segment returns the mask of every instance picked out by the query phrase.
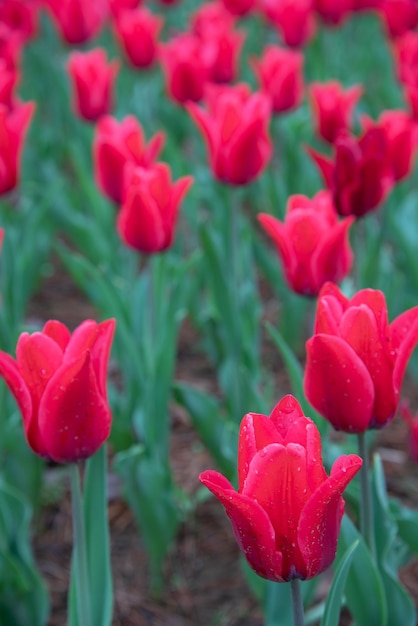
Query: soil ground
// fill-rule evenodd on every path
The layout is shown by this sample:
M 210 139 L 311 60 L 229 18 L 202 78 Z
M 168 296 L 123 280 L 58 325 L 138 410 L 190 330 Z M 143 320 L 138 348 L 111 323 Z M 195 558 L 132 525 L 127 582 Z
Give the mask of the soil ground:
M 165 565 L 165 589 L 158 599 L 150 596 L 147 557 L 132 515 L 121 496 L 120 486 L 115 476 L 109 474 L 109 512 L 112 548 L 112 562 L 115 590 L 114 626 L 263 626 L 262 615 L 245 582 L 239 564 L 239 551 L 233 538 L 229 522 L 218 502 L 212 497 L 199 505 L 193 516 L 182 527 Z M 44 506 L 36 524 L 35 557 L 50 591 L 52 607 L 49 626 L 66 626 L 66 607 L 72 539 L 70 500 L 65 485 L 62 497 Z M 45 280 L 39 292 L 33 300 L 29 314 L 32 321 L 42 322 L 48 319 L 59 319 L 73 328 L 86 318 L 96 317 L 94 310 L 61 269 Z M 383 458 L 390 493 L 402 499 L 412 507 L 418 506 L 418 469 L 407 457 L 407 429 L 401 419 L 397 419 L 380 433 L 377 446 Z M 172 464 L 178 483 L 191 494 L 197 489 L 199 472 L 215 465 L 198 440 L 184 412 L 175 405 L 172 409 Z M 208 390 L 215 387 L 214 373 L 196 346 L 196 335 L 187 323 L 181 332 L 177 376 Z M 414 559 L 402 572 L 402 578 L 418 605 L 418 559 Z M 270 346 L 268 358 L 280 376 L 280 360 Z M 46 482 L 54 481 L 57 470 L 53 468 L 47 471 Z M 347 616 L 343 616 L 341 622 L 345 626 L 351 622 Z

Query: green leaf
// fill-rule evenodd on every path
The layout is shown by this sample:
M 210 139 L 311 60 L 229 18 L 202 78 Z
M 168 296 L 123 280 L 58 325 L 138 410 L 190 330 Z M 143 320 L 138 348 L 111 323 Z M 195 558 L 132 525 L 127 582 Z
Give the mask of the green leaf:
M 341 607 L 344 593 L 344 588 L 354 553 L 358 546 L 359 542 L 357 539 L 346 551 L 342 557 L 336 570 L 332 584 L 328 594 L 323 617 L 321 621 L 321 626 L 338 626 L 339 623 Z
M 149 555 L 151 568 L 151 585 L 154 592 L 159 592 L 163 583 L 161 570 L 164 559 L 177 531 L 180 519 L 170 468 L 167 462 L 149 452 L 142 446 L 137 445 L 125 452 L 117 453 L 114 463 L 115 471 L 122 477 L 125 496 L 134 514 L 144 540 Z
M 188 411 L 194 427 L 205 446 L 212 456 L 221 472 L 231 479 L 236 473 L 237 446 L 238 436 L 238 427 L 234 422 L 227 420 L 222 411 L 219 401 L 214 397 L 202 391 L 185 384 L 178 383 L 174 384 L 174 396 L 176 401 Z
M 386 596 L 382 578 L 378 569 L 363 538 L 346 514 L 342 519 L 341 529 L 336 561 L 338 565 L 349 548 L 358 539 L 358 546 L 354 553 L 351 566 L 347 576 L 345 591 L 347 605 L 358 626 L 369 626 L 373 624 L 381 626 L 393 626 L 388 623 Z

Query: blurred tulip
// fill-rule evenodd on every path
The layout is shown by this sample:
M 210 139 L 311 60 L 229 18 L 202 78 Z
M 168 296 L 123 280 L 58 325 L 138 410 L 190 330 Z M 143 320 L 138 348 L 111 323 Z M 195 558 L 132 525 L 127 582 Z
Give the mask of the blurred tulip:
M 45 3 L 49 9 L 63 40 L 69 44 L 80 44 L 85 43 L 94 37 L 102 26 L 108 14 L 108 0 L 90 0 L 87 2 L 84 0 L 45 0 Z
M 335 205 L 339 214 L 344 216 L 351 215 L 361 217 L 377 207 L 386 197 L 393 186 L 394 180 L 388 152 L 388 143 L 386 132 L 381 128 L 372 128 L 365 131 L 359 140 L 347 132 L 341 131 L 334 143 L 335 156 L 333 160 L 309 148 L 308 152 L 318 167 L 327 186 L 332 192 Z
M 336 26 L 340 24 L 351 12 L 353 8 L 353 0 L 314 0 L 314 7 L 316 12 L 322 19 L 325 23 Z
M 154 63 L 157 57 L 158 51 L 158 38 L 163 25 L 163 18 L 152 13 L 146 7 L 140 7 L 136 9 L 124 11 L 117 17 L 114 23 L 116 35 L 123 50 L 133 67 L 144 69 L 151 67 Z
M 392 38 L 396 38 L 401 36 L 410 31 L 414 30 L 418 24 L 418 3 L 414 0 L 382 0 L 381 4 L 379 8 L 379 13 L 384 23 L 389 36 Z
M 199 6 L 197 10 L 192 13 L 190 23 L 193 33 L 199 36 L 203 36 L 219 30 L 228 29 L 232 29 L 236 21 L 236 19 L 225 7 L 220 1 L 213 1 L 211 2 L 205 2 Z
M 299 47 L 305 45 L 312 38 L 315 28 L 313 5 L 313 0 L 263 0 L 262 5 L 262 9 L 268 19 L 277 30 L 283 41 L 287 45 L 291 47 Z
M 223 5 L 232 15 L 239 16 L 244 16 L 249 14 L 255 7 L 257 3 L 257 0 L 219 0 Z
M 86 52 L 74 52 L 70 55 L 67 66 L 69 75 L 72 80 L 73 92 L 73 106 L 78 116 L 87 121 L 94 122 L 104 115 L 110 113 L 113 107 L 113 83 L 119 69 L 119 63 L 115 61 L 108 63 L 105 49 L 97 48 Z
M 295 109 L 302 101 L 304 87 L 303 74 L 303 66 L 304 58 L 301 52 L 278 47 L 278 46 L 271 45 L 265 49 L 261 58 L 253 60 L 253 66 L 259 81 L 261 89 L 269 96 L 271 100 L 273 113 L 281 113 Z
M 399 80 L 403 84 L 405 96 L 409 104 L 412 115 L 415 121 L 418 121 L 418 33 L 414 32 L 408 32 L 397 39 L 393 48 L 397 65 L 397 72 Z
M 234 30 L 230 27 L 223 26 L 218 28 L 205 31 L 200 35 L 200 39 L 204 58 L 209 59 L 209 80 L 216 83 L 229 83 L 236 79 L 238 72 L 239 57 L 245 38 L 245 32 Z
M 183 104 L 189 101 L 197 102 L 202 99 L 205 87 L 210 78 L 211 70 L 215 60 L 216 49 L 205 47 L 198 36 L 190 33 L 182 33 L 161 46 L 160 55 L 165 77 L 166 86 L 168 94 L 175 102 Z
M 12 190 L 17 186 L 20 174 L 20 163 L 25 137 L 35 109 L 35 104 L 31 102 L 17 105 L 12 111 L 8 111 L 5 106 L 0 105 L 0 139 L 1 143 L 0 160 L 0 195 L 4 194 Z
M 71 334 L 65 325 L 57 321 L 48 321 L 41 332 L 20 334 L 16 349 L 16 360 L 4 352 L 0 352 L 0 373 L 14 396 L 22 416 L 27 442 L 36 454 L 59 463 L 71 463 L 92 456 L 109 436 L 111 425 L 111 414 L 107 399 L 106 382 L 106 370 L 116 321 L 111 320 L 98 324 L 91 320 L 86 320 Z
M 262 173 L 271 158 L 273 148 L 268 129 L 270 117 L 270 100 L 264 93 L 252 93 L 248 85 L 243 83 L 233 86 L 208 86 L 205 99 L 207 106 L 207 111 L 192 103 L 187 104 L 187 109 L 204 136 L 208 145 L 211 167 L 216 179 L 232 185 L 244 185 L 252 181 Z
M 418 137 L 418 126 L 405 111 L 399 110 L 389 110 L 383 112 L 376 122 L 365 116 L 361 119 L 364 129 L 375 128 L 380 128 L 384 130 L 387 140 L 387 159 L 390 165 L 393 177 L 396 182 L 400 181 L 409 175 L 412 169 L 415 155 Z
M 36 17 L 36 10 L 34 6 L 21 0 L 3 0 L 0 4 L 0 22 L 6 25 L 20 37 L 23 43 L 25 43 L 35 35 L 37 30 Z
M 307 358 L 304 382 L 305 394 L 310 403 L 338 430 L 354 433 L 361 433 L 372 428 L 382 428 L 394 418 L 398 404 L 402 382 L 408 361 L 418 340 L 418 306 L 406 311 L 389 324 L 385 296 L 381 291 L 369 289 L 361 290 L 350 299 L 344 296 L 334 284 L 326 283 L 319 294 L 313 337 L 306 342 Z
M 345 90 L 338 81 L 331 81 L 327 83 L 312 83 L 309 88 L 311 99 L 312 110 L 316 132 L 321 138 L 330 143 L 334 143 L 338 135 L 341 130 L 350 131 L 352 114 L 355 106 L 363 93 L 363 87 L 360 85 L 355 85 Z
M 24 43 L 19 33 L 0 21 L 0 59 L 7 68 L 14 72 L 18 70 L 20 66 L 21 55 Z
M 200 474 L 200 480 L 221 502 L 231 522 L 234 534 L 240 548 L 252 569 L 260 576 L 272 581 L 283 582 L 298 578 L 304 580 L 318 575 L 331 565 L 335 557 L 340 526 L 344 510 L 342 493 L 361 467 L 363 461 L 356 455 L 341 456 L 335 462 L 328 477 L 323 467 L 320 435 L 316 426 L 303 412 L 296 399 L 288 394 L 277 404 L 269 417 L 261 414 L 248 413 L 241 422 L 239 437 L 238 466 L 238 492 L 224 476 L 215 471 L 209 470 Z
M 124 201 L 117 217 L 117 229 L 120 236 L 126 245 L 140 252 L 149 254 L 162 252 L 171 246 L 173 239 L 180 205 L 194 179 L 189 176 L 180 179 L 172 184 L 170 167 L 163 163 L 157 163 L 147 169 L 132 166 L 127 168 L 125 174 L 125 182 Z
M 141 0 L 109 0 L 109 6 L 112 16 L 116 18 L 121 15 L 124 11 L 128 10 L 132 10 L 137 8 Z
M 339 221 L 330 193 L 322 190 L 312 200 L 302 195 L 294 195 L 289 198 L 284 224 L 273 216 L 263 213 L 258 215 L 259 221 L 274 243 L 282 261 L 284 273 L 289 287 L 297 293 L 309 296 L 316 296 L 326 281 L 340 282 L 348 273 L 352 265 L 353 255 L 349 244 L 348 231 L 354 220 L 354 216 Z
M 0 57 L 0 105 L 4 105 L 9 110 L 13 108 L 18 102 L 15 95 L 16 86 L 19 80 L 19 75 L 16 69 L 9 67 L 7 63 L 2 59 Z
M 131 162 L 135 165 L 146 168 L 156 159 L 164 143 L 164 136 L 163 132 L 157 133 L 146 145 L 143 128 L 134 116 L 127 116 L 120 122 L 110 116 L 105 116 L 98 121 L 93 146 L 93 156 L 97 185 L 105 195 L 118 204 L 122 203 L 124 170 L 127 163 Z

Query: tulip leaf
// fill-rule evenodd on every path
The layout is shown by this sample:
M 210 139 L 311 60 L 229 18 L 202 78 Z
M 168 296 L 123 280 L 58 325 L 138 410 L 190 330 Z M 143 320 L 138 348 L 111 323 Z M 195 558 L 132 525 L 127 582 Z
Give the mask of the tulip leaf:
M 379 455 L 375 455 L 374 459 L 373 476 L 374 523 L 377 559 L 386 595 L 390 599 L 388 603 L 388 624 L 402 624 L 402 626 L 416 626 L 416 611 L 411 597 L 400 581 L 398 575 L 398 547 L 397 536 L 398 530 L 396 522 L 390 511 L 388 502 L 383 468 Z
M 291 383 L 293 392 L 296 398 L 301 405 L 305 415 L 310 417 L 314 421 L 323 438 L 329 427 L 328 422 L 318 413 L 306 399 L 303 386 L 303 370 L 296 356 L 290 348 L 279 331 L 267 322 L 266 327 L 281 355 L 285 364 Z
M 159 593 L 163 582 L 161 569 L 164 558 L 173 541 L 178 528 L 179 520 L 179 509 L 170 469 L 166 460 L 153 455 L 153 451 L 147 451 L 143 446 L 137 445 L 125 452 L 121 452 L 116 455 L 114 463 L 115 471 L 122 477 L 125 496 L 138 524 L 150 558 L 151 574 L 151 585 L 154 592 Z
M 329 590 L 324 613 L 321 622 L 321 626 L 338 626 L 340 618 L 340 614 L 344 593 L 344 589 L 349 570 L 351 565 L 354 553 L 358 546 L 359 542 L 357 539 L 346 551 L 339 562 L 338 567 L 334 575 L 333 581 L 330 590 Z
M 391 512 L 395 517 L 398 530 L 398 535 L 413 553 L 418 554 L 418 512 L 404 507 L 400 502 L 391 500 L 390 504 Z
M 182 383 L 176 383 L 174 387 L 174 396 L 176 401 L 188 411 L 194 427 L 205 446 L 209 451 L 221 472 L 231 479 L 235 475 L 238 434 L 238 428 L 236 424 L 226 418 L 217 399 L 209 394 Z
M 350 546 L 358 539 L 358 546 L 353 555 L 345 586 L 345 593 L 348 609 L 359 626 L 368 626 L 375 624 L 381 626 L 389 626 L 387 615 L 387 606 L 384 585 L 379 571 L 364 540 L 350 519 L 345 515 L 342 520 L 340 536 L 336 560 L 337 567 Z
M 30 546 L 30 527 L 31 509 L 25 497 L 15 489 L 1 482 L 0 487 L 0 622 L 2 626 L 44 626 L 49 612 L 49 605 L 47 592 L 44 584 L 35 566 Z

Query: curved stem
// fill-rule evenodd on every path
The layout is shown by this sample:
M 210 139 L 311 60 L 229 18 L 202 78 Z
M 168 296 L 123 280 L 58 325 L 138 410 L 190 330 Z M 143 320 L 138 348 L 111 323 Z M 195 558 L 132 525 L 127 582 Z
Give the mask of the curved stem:
M 294 626 L 305 626 L 303 603 L 301 588 L 301 584 L 299 579 L 294 579 L 290 581 L 292 602 L 293 622 Z
M 358 444 L 359 454 L 362 458 L 363 462 L 360 472 L 361 492 L 360 526 L 361 532 L 369 548 L 374 559 L 376 555 L 373 516 L 373 506 L 370 481 L 370 471 L 369 458 L 365 433 L 358 433 Z
M 80 475 L 79 467 L 77 463 L 70 464 L 70 470 L 72 501 L 73 537 L 74 535 L 73 550 L 74 566 L 72 571 L 75 578 L 74 583 L 76 594 L 78 626 L 91 626 L 91 611 L 89 582 L 87 558 L 87 551 L 86 538 Z

